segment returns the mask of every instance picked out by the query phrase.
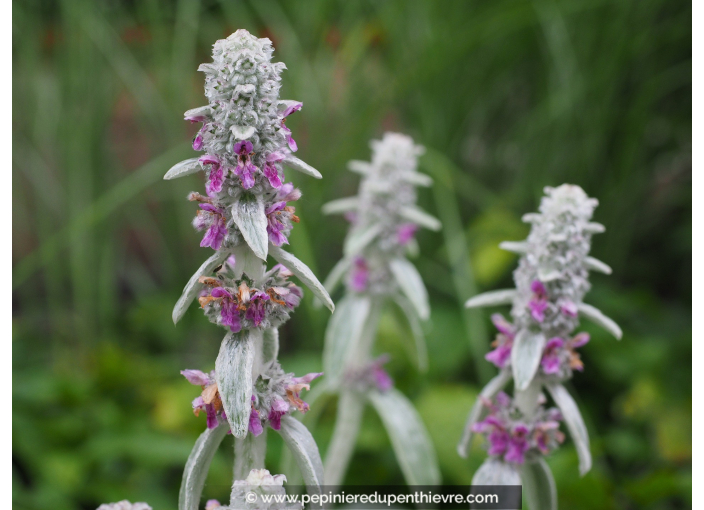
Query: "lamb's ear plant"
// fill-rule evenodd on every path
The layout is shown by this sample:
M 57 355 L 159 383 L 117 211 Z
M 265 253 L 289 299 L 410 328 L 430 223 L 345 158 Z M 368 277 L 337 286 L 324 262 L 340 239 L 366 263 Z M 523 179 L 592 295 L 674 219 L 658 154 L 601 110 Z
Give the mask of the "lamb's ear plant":
M 210 104 L 186 112 L 185 119 L 203 124 L 193 141 L 193 149 L 204 154 L 177 164 L 166 173 L 165 180 L 203 171 L 206 180 L 205 195 L 193 192 L 188 197 L 199 204 L 194 226 L 205 233 L 200 245 L 213 252 L 192 276 L 173 310 L 174 323 L 178 322 L 195 299 L 209 320 L 226 331 L 213 371 L 185 370 L 181 374 L 203 390 L 193 402 L 194 413 L 205 412 L 207 427 L 196 442 L 184 470 L 178 510 L 197 510 L 208 469 L 216 449 L 229 432 L 234 436 L 235 450 L 234 476 L 235 480 L 268 480 L 264 465 L 267 427 L 279 432 L 296 461 L 309 491 L 316 491 L 323 481 L 323 469 L 318 449 L 308 429 L 290 415 L 293 411 L 307 412 L 308 406 L 299 396 L 320 373 L 298 377 L 284 372 L 278 362 L 278 327 L 285 322 L 302 297 L 302 290 L 288 279 L 296 275 L 332 312 L 335 308 L 327 292 L 307 266 L 282 248 L 294 223 L 299 221 L 290 203 L 301 197 L 300 191 L 284 181 L 283 166 L 319 179 L 321 174 L 292 154 L 298 148 L 284 122 L 287 116 L 301 109 L 300 102 L 278 99 L 284 63 L 272 63 L 273 48 L 269 39 L 258 39 L 245 30 L 240 30 L 213 45 L 213 62 L 198 67 L 205 75 L 205 94 Z M 242 508 L 242 482 L 234 482 L 230 504 L 232 508 Z M 279 263 L 267 271 L 267 256 L 272 257 Z M 271 478 L 280 487 L 281 477 Z
M 473 484 L 522 484 L 531 510 L 557 509 L 556 488 L 550 469 L 543 458 L 565 439 L 558 427 L 563 420 L 576 446 L 581 476 L 589 471 L 592 464 L 587 430 L 577 405 L 564 385 L 583 365 L 577 350 L 589 341 L 588 333 L 575 333 L 581 318 L 595 322 L 620 340 L 622 333 L 616 323 L 582 300 L 590 288 L 589 271 L 611 274 L 609 266 L 589 255 L 592 234 L 604 232 L 604 225 L 590 221 L 598 200 L 588 197 L 580 187 L 566 184 L 556 188 L 547 187 L 538 213 L 526 214 L 522 220 L 532 225 L 527 241 L 500 244 L 503 249 L 520 254 L 520 261 L 514 273 L 515 289 L 492 291 L 475 296 L 466 303 L 467 307 L 511 305 L 512 324 L 498 313 L 491 317 L 499 333 L 487 357 L 501 372 L 483 388 L 470 413 L 458 450 L 461 456 L 466 457 L 473 433 L 485 434 L 487 440 L 489 457 L 474 475 Z M 514 395 L 512 399 L 501 390 L 514 380 Z M 557 407 L 545 409 L 545 389 Z
M 345 293 L 328 325 L 324 348 L 325 391 L 339 396 L 335 428 L 325 461 L 325 479 L 327 484 L 336 485 L 342 482 L 354 449 L 365 406 L 368 402 L 377 412 L 386 428 L 406 481 L 410 484 L 438 484 L 440 479 L 435 452 L 423 423 L 408 399 L 394 387 L 392 381 L 382 366 L 387 357 L 372 359 L 372 349 L 382 311 L 389 307 L 405 317 L 414 336 L 410 349 L 415 352 L 418 366 L 424 370 L 428 361 L 421 323 L 429 318 L 430 310 L 426 289 L 419 274 L 405 254 L 418 251 L 414 236 L 418 226 L 438 230 L 440 222 L 416 206 L 416 186 L 429 186 L 433 183 L 428 176 L 417 172 L 417 158 L 424 151 L 408 136 L 387 132 L 382 140 L 370 142 L 373 153 L 372 162 L 350 161 L 349 169 L 362 175 L 358 196 L 336 200 L 324 206 L 324 213 L 343 213 L 352 225 L 344 243 L 344 257 L 332 270 L 324 286 L 331 293 L 344 281 Z

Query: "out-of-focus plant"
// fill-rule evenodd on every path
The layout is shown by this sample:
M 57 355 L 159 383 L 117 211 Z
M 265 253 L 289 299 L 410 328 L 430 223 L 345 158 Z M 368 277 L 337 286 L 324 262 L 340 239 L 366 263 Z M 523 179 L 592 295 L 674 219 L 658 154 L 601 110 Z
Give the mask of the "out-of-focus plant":
M 432 186 L 432 179 L 417 171 L 417 159 L 424 149 L 407 136 L 394 133 L 386 133 L 381 140 L 371 141 L 372 162 L 350 161 L 349 169 L 363 176 L 357 196 L 335 200 L 323 206 L 324 213 L 343 213 L 352 225 L 344 244 L 344 257 L 332 270 L 324 285 L 331 293 L 344 281 L 346 292 L 328 326 L 325 337 L 324 368 L 326 375 L 325 390 L 339 395 L 338 412 L 332 439 L 326 455 L 325 474 L 326 483 L 333 485 L 342 483 L 356 443 L 365 405 L 370 402 L 384 423 L 408 484 L 436 484 L 441 480 L 435 453 L 420 417 L 407 398 L 393 386 L 393 382 L 382 366 L 388 359 L 387 355 L 372 360 L 371 353 L 383 309 L 389 305 L 405 317 L 414 336 L 416 357 L 419 369 L 425 370 L 428 361 L 421 322 L 428 319 L 430 314 L 427 292 L 421 277 L 405 254 L 419 252 L 414 236 L 420 226 L 436 230 L 440 228 L 440 222 L 416 206 L 416 186 Z
M 297 200 L 302 194 L 289 183 L 284 184 L 282 164 L 320 179 L 320 173 L 291 154 L 298 148 L 285 124 L 286 117 L 301 108 L 301 102 L 279 100 L 280 76 L 286 65 L 271 62 L 273 47 L 270 40 L 255 37 L 245 30 L 239 30 L 226 39 L 215 42 L 212 62 L 198 67 L 206 74 L 205 94 L 210 104 L 186 112 L 185 119 L 203 124 L 193 141 L 193 149 L 206 154 L 178 163 L 167 172 L 165 180 L 203 171 L 206 177 L 206 196 L 192 192 L 188 198 L 200 205 L 193 223 L 196 229 L 206 231 L 200 246 L 215 250 L 190 279 L 172 313 L 176 324 L 196 297 L 208 320 L 227 329 L 213 371 L 206 373 L 196 370 L 181 371 L 189 382 L 202 387 L 202 394 L 193 401 L 194 414 L 205 411 L 207 427 L 198 439 L 185 466 L 179 498 L 179 510 L 197 510 L 208 470 L 216 449 L 228 432 L 235 436 L 234 478 L 238 480 L 248 479 L 264 468 L 267 426 L 279 431 L 297 462 L 309 491 L 322 484 L 322 465 L 316 444 L 306 427 L 289 415 L 294 411 L 307 412 L 308 406 L 299 396 L 320 373 L 311 374 L 298 378 L 284 372 L 277 360 L 279 344 L 277 327 L 285 322 L 302 297 L 302 290 L 287 279 L 296 274 L 332 311 L 334 306 L 328 294 L 307 266 L 282 248 L 297 217 L 288 202 Z M 234 483 L 230 504 L 238 509 L 243 502 L 240 484 Z M 279 263 L 267 272 L 266 259 L 271 254 Z
M 589 255 L 592 234 L 604 232 L 604 225 L 590 221 L 598 200 L 589 197 L 579 186 L 565 184 L 557 188 L 546 187 L 539 213 L 526 214 L 522 219 L 531 225 L 531 231 L 526 241 L 500 243 L 503 249 L 521 254 L 520 264 L 514 272 L 515 289 L 486 292 L 468 300 L 466 307 L 479 307 L 512 304 L 512 324 L 497 313 L 492 319 L 499 332 L 493 345 L 494 349 L 485 358 L 500 369 L 500 373 L 484 387 L 470 413 L 458 450 L 461 456 L 466 456 L 473 432 L 483 434 L 487 437 L 489 457 L 474 475 L 473 483 L 480 485 L 503 484 L 522 484 L 531 509 L 557 509 L 556 488 L 550 469 L 542 457 L 555 449 L 565 438 L 559 430 L 560 421 L 564 421 L 577 448 L 580 474 L 585 475 L 591 468 L 592 463 L 587 430 L 577 405 L 563 384 L 584 367 L 577 350 L 589 341 L 588 333 L 573 334 L 581 317 L 593 321 L 620 339 L 623 333 L 616 323 L 594 307 L 582 301 L 589 288 L 589 270 L 610 274 L 611 267 Z M 547 389 L 558 408 L 545 409 L 543 389 Z M 513 400 L 501 391 L 512 378 L 516 387 Z M 482 420 L 486 407 L 490 412 Z

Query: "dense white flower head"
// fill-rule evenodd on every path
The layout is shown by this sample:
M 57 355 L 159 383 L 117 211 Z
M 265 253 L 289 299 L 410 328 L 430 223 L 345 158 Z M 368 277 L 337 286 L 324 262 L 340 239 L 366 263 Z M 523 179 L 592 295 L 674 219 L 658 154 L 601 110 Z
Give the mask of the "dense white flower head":
M 397 289 L 389 264 L 391 260 L 402 257 L 409 251 L 417 250 L 414 235 L 420 226 L 436 230 L 440 226 L 437 220 L 416 207 L 417 197 L 416 186 L 429 186 L 433 181 L 427 176 L 417 171 L 419 156 L 424 153 L 424 148 L 414 143 L 411 137 L 396 133 L 385 133 L 381 140 L 373 140 L 370 144 L 372 151 L 371 162 L 351 161 L 348 168 L 363 175 L 357 197 L 334 201 L 326 206 L 326 212 L 344 212 L 351 225 L 345 247 L 349 267 L 347 283 L 352 291 L 376 294 L 391 293 Z
M 297 504 L 277 501 L 264 501 L 263 496 L 273 495 L 276 496 L 284 496 L 286 492 L 283 485 L 286 480 L 285 475 L 271 475 L 269 471 L 265 469 L 252 469 L 245 480 L 238 480 L 233 483 L 230 505 L 222 510 L 287 510 L 300 509 L 304 506 L 300 503 Z
M 127 499 L 119 502 L 106 504 L 101 504 L 97 510 L 152 510 L 152 507 L 145 503 L 141 502 L 135 503 L 130 503 Z
M 526 241 L 525 251 L 514 274 L 514 278 L 518 292 L 511 312 L 517 328 L 528 327 L 539 325 L 548 338 L 555 336 L 566 338 L 578 325 L 577 308 L 590 288 L 589 273 L 586 263 L 590 251 L 592 234 L 603 231 L 603 227 L 590 221 L 598 203 L 596 199 L 588 197 L 580 186 L 565 184 L 555 188 L 547 187 L 539 209 L 540 213 L 524 215 L 524 221 L 531 223 L 531 231 Z

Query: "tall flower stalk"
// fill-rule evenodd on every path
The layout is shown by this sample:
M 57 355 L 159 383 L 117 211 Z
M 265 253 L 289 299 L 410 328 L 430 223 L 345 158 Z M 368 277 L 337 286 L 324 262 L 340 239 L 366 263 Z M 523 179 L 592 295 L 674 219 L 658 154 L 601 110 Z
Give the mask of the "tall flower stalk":
M 205 194 L 193 192 L 188 197 L 199 205 L 193 226 L 204 234 L 200 245 L 213 252 L 190 279 L 173 310 L 174 323 L 178 322 L 195 299 L 208 319 L 226 330 L 213 371 L 185 370 L 181 373 L 202 391 L 192 403 L 195 414 L 206 414 L 206 431 L 199 437 L 185 467 L 179 500 L 179 510 L 197 510 L 208 468 L 218 445 L 229 432 L 235 437 L 234 480 L 267 479 L 264 467 L 267 428 L 271 428 L 280 433 L 297 462 L 309 492 L 322 484 L 323 470 L 317 447 L 308 430 L 289 414 L 309 410 L 300 393 L 321 373 L 297 377 L 283 371 L 278 361 L 278 327 L 286 321 L 301 299 L 303 291 L 288 278 L 296 275 L 332 312 L 335 308 L 327 292 L 307 266 L 282 248 L 298 218 L 292 205 L 302 194 L 289 183 L 285 183 L 284 167 L 318 178 L 322 175 L 292 154 L 298 148 L 285 121 L 287 116 L 301 109 L 302 103 L 278 99 L 284 63 L 272 63 L 273 48 L 269 39 L 259 39 L 240 29 L 226 39 L 214 43 L 212 63 L 202 64 L 198 69 L 205 73 L 205 95 L 210 104 L 185 112 L 186 120 L 203 124 L 193 140 L 193 149 L 204 154 L 177 164 L 168 171 L 165 180 L 203 171 L 206 180 Z M 242 481 L 234 484 L 230 504 L 232 508 L 242 508 Z M 269 255 L 279 263 L 268 270 L 266 264 Z M 274 477 L 276 486 L 283 479 Z
M 345 294 L 328 326 L 325 339 L 324 368 L 326 375 L 324 390 L 339 396 L 336 426 L 325 458 L 325 479 L 327 484 L 336 485 L 342 482 L 354 449 L 365 405 L 370 403 L 382 419 L 408 484 L 437 484 L 440 478 L 435 453 L 422 421 L 408 399 L 393 386 L 393 382 L 383 368 L 386 356 L 372 359 L 372 350 L 382 312 L 385 307 L 391 306 L 406 317 L 415 338 L 415 351 L 419 367 L 425 370 L 427 357 L 421 322 L 429 318 L 430 312 L 426 290 L 420 276 L 405 254 L 419 250 L 413 236 L 420 226 L 436 230 L 440 228 L 439 221 L 416 207 L 416 186 L 429 186 L 433 183 L 429 177 L 416 171 L 418 157 L 423 151 L 411 138 L 400 134 L 386 133 L 381 141 L 371 141 L 373 155 L 371 163 L 356 161 L 349 162 L 349 169 L 363 175 L 357 196 L 334 201 L 323 206 L 326 213 L 343 213 L 352 225 L 344 243 L 344 257 L 333 269 L 326 282 L 326 288 L 332 293 L 344 280 Z
M 525 214 L 523 220 L 531 225 L 530 235 L 524 242 L 503 242 L 501 248 L 522 255 L 513 276 L 517 288 L 488 292 L 471 298 L 466 304 L 469 308 L 512 304 L 511 323 L 498 313 L 491 317 L 499 333 L 486 359 L 501 371 L 481 392 L 470 413 L 458 451 L 464 458 L 474 432 L 486 435 L 489 457 L 475 474 L 473 484 L 522 484 L 531 509 L 541 510 L 557 508 L 556 487 L 544 456 L 557 447 L 564 438 L 558 427 L 563 420 L 578 450 L 580 475 L 589 472 L 592 463 L 587 430 L 577 405 L 563 384 L 584 367 L 577 350 L 589 341 L 589 334 L 575 332 L 581 318 L 589 319 L 620 339 L 623 334 L 615 322 L 582 300 L 590 288 L 589 271 L 611 274 L 611 269 L 604 263 L 589 256 L 592 235 L 603 232 L 605 227 L 591 221 L 598 200 L 588 197 L 580 187 L 566 184 L 556 188 L 547 187 L 538 213 Z M 546 389 L 557 407 L 545 409 L 546 398 L 542 391 Z M 501 391 L 513 378 L 514 398 Z

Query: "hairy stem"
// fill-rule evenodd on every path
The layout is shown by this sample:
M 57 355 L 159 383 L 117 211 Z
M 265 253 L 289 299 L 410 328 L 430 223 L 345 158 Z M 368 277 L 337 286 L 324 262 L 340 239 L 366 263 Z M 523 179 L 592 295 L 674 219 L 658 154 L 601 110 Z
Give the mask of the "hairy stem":
M 539 400 L 541 393 L 542 385 L 538 377 L 534 377 L 528 387 L 524 391 L 515 390 L 514 402 L 527 420 L 532 420 L 539 407 Z
M 245 480 L 252 469 L 261 469 L 265 467 L 267 429 L 265 428 L 261 435 L 256 437 L 251 433 L 241 439 L 235 439 L 234 480 Z
M 324 480 L 326 485 L 338 485 L 342 483 L 353 452 L 362 419 L 365 401 L 363 396 L 356 391 L 341 391 L 338 403 L 337 417 L 331 442 L 326 455 Z

